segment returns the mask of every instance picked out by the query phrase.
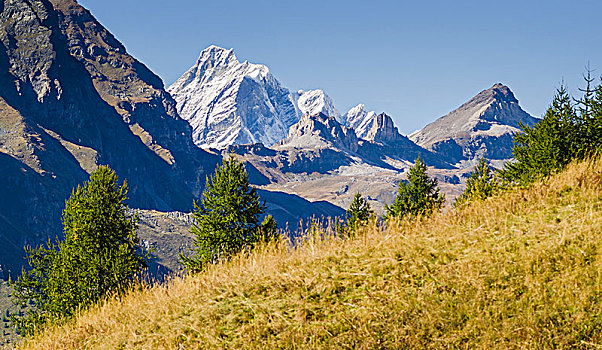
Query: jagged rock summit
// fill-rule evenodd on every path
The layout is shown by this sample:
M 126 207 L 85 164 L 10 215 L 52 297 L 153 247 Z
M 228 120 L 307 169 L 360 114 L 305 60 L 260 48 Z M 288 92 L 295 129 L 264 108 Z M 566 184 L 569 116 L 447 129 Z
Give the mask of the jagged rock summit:
M 277 143 L 273 148 L 278 149 L 291 148 L 310 149 L 334 148 L 352 152 L 357 152 L 358 148 L 358 139 L 353 130 L 340 124 L 335 117 L 328 116 L 322 113 L 314 115 L 304 115 L 299 122 L 290 128 L 289 134 L 287 138 Z
M 406 137 L 400 134 L 391 117 L 384 113 L 382 113 L 372 118 L 372 122 L 369 129 L 366 132 L 364 138 L 367 140 L 391 146 L 395 146 L 400 143 L 411 143 L 411 141 Z
M 366 111 L 364 104 L 360 104 L 350 109 L 345 115 L 343 119 L 344 119 L 344 125 L 351 128 L 355 130 L 357 136 L 361 138 L 365 138 L 371 126 L 376 115 L 375 111 Z
M 211 46 L 202 51 L 195 65 L 167 89 L 176 100 L 178 113 L 193 126 L 193 138 L 197 147 L 223 149 L 231 145 L 259 143 L 270 146 L 286 137 L 291 126 L 298 122 L 302 115 L 323 113 L 340 121 L 341 117 L 331 98 L 321 90 L 315 90 L 291 92 L 282 86 L 265 65 L 239 61 L 232 49 Z
M 512 141 L 515 134 L 520 131 L 520 122 L 530 126 L 538 121 L 522 109 L 512 91 L 505 85 L 499 83 L 481 92 L 457 109 L 429 124 L 424 128 L 410 135 L 410 139 L 421 146 L 439 154 L 452 163 L 456 163 L 466 160 L 472 160 L 482 156 L 488 159 L 499 160 L 506 160 L 512 158 Z
M 230 145 L 261 142 L 266 145 L 270 145 L 287 136 L 288 128 L 299 120 L 299 113 L 295 104 L 294 96 L 278 82 L 265 65 L 238 61 L 233 50 L 212 46 L 202 51 L 195 65 L 167 89 L 176 100 L 178 113 L 193 126 L 193 140 L 198 147 L 222 149 Z
M 308 115 L 312 116 L 320 114 L 323 114 L 330 117 L 334 117 L 338 122 L 343 124 L 342 117 L 331 99 L 323 90 L 317 89 L 307 91 L 299 90 L 297 93 L 298 98 L 296 99 L 298 108 L 303 115 Z

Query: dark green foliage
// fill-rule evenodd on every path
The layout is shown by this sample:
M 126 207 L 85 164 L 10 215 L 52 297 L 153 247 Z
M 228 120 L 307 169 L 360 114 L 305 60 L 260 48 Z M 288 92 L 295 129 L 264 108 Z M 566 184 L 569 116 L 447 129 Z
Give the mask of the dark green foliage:
M 445 201 L 445 197 L 440 191 L 437 180 L 428 177 L 426 164 L 417 157 L 415 166 L 410 167 L 408 174 L 408 183 L 400 182 L 397 196 L 395 201 L 391 206 L 385 205 L 386 219 L 399 218 L 403 218 L 407 216 L 428 216 L 434 211 L 439 210 Z
M 195 237 L 194 243 L 195 251 L 193 257 L 181 256 L 182 262 L 190 272 L 199 272 L 209 263 L 213 263 L 229 258 L 245 249 L 250 249 L 259 242 L 274 239 L 277 235 L 276 223 L 270 215 L 259 225 L 259 217 L 265 212 L 265 203 L 261 203 L 255 188 L 250 186 L 247 173 L 243 165 L 234 158 L 228 160 L 224 159 L 222 166 L 217 168 L 215 172 L 207 181 L 200 205 L 195 202 L 193 215 L 194 221 L 191 231 Z
M 577 104 L 579 115 L 577 120 L 579 126 L 577 135 L 579 144 L 580 151 L 576 156 L 581 158 L 589 156 L 598 151 L 602 146 L 602 84 L 592 89 L 592 83 L 596 80 L 591 77 L 591 72 L 588 68 L 588 73 L 584 78 L 586 82 L 586 88 L 581 90 L 584 94 L 582 98 L 577 100 Z
M 277 223 L 271 215 L 267 215 L 262 223 L 258 228 L 258 229 L 254 231 L 254 237 L 251 241 L 256 242 L 254 243 L 261 242 L 268 242 L 275 241 L 279 236 L 278 234 Z
M 515 136 L 513 152 L 515 160 L 507 164 L 503 172 L 504 177 L 516 183 L 528 183 L 542 176 L 547 176 L 563 167 L 573 159 L 579 149 L 578 141 L 577 114 L 571 99 L 565 88 L 561 87 L 555 96 L 552 104 L 548 109 L 542 120 L 533 126 L 522 126 L 523 131 Z
M 521 184 L 528 184 L 539 178 L 547 176 L 562 169 L 574 159 L 581 159 L 598 153 L 602 145 L 602 84 L 592 89 L 591 85 L 594 80 L 589 73 L 585 78 L 587 86 L 583 91 L 584 95 L 581 99 L 575 100 L 569 95 L 564 86 L 559 87 L 552 103 L 541 120 L 533 126 L 522 126 L 523 131 L 515 137 L 515 144 L 513 150 L 515 160 L 507 164 L 502 173 L 503 177 L 511 182 Z
M 499 190 L 500 186 L 496 179 L 496 177 L 484 158 L 481 158 L 474 171 L 467 181 L 465 190 L 455 201 L 454 206 L 458 206 L 474 200 L 483 200 L 489 197 Z
M 373 212 L 370 205 L 366 199 L 359 193 L 356 193 L 350 206 L 346 213 L 346 228 L 350 234 L 354 233 L 357 229 L 359 227 L 366 224 L 372 216 Z
M 55 244 L 49 242 L 44 246 L 26 249 L 30 271 L 23 270 L 22 274 L 14 284 L 13 301 L 27 311 L 22 317 L 13 317 L 13 321 L 23 334 L 32 334 L 46 323 L 69 318 L 77 311 L 99 301 L 109 294 L 122 294 L 139 281 L 140 274 L 147 265 L 146 258 L 141 252 L 136 232 L 138 217 L 129 213 L 125 203 L 128 191 L 127 183 L 118 186 L 116 173 L 106 166 L 102 166 L 92 173 L 88 182 L 74 190 L 63 211 L 64 239 Z

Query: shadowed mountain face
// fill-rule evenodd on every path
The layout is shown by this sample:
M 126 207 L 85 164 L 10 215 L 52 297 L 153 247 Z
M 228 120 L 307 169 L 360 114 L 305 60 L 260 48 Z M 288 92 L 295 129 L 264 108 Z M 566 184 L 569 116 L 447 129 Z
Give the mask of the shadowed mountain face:
M 126 52 L 125 48 L 82 7 L 72 0 L 0 0 L 0 277 L 6 277 L 9 270 L 15 273 L 21 269 L 24 244 L 34 245 L 61 235 L 61 211 L 73 188 L 88 179 L 89 174 L 102 164 L 106 164 L 115 170 L 121 179 L 127 179 L 130 189 L 128 205 L 133 208 L 166 211 L 191 211 L 194 198 L 200 197 L 208 173 L 213 172 L 221 157 L 204 151 L 193 144 L 191 126 L 177 114 L 174 101 L 166 91 L 160 78 Z M 331 205 L 314 204 L 294 196 L 265 192 L 268 206 L 279 210 L 274 216 L 281 226 L 318 213 L 323 210 L 340 214 L 342 209 Z M 287 205 L 296 201 L 298 205 Z
M 501 84 L 496 84 L 490 88 L 481 92 L 469 101 L 447 115 L 438 119 L 421 130 L 416 132 L 409 136 L 411 140 L 421 146 L 439 154 L 450 162 L 455 163 L 480 157 L 497 160 L 503 160 L 512 158 L 512 142 L 514 134 L 520 131 L 520 122 L 530 126 L 538 121 L 521 108 L 517 99 L 509 88 Z
M 36 243 L 61 234 L 60 213 L 74 186 L 86 180 L 89 174 L 100 164 L 109 164 L 122 179 L 127 178 L 130 186 L 130 207 L 163 210 L 189 210 L 193 200 L 201 191 L 205 173 L 213 170 L 219 158 L 199 149 L 192 144 L 190 126 L 178 117 L 173 100 L 164 90 L 160 79 L 128 54 L 123 46 L 92 17 L 89 12 L 70 0 L 6 0 L 0 2 L 0 163 L 2 184 L 0 190 L 0 260 L 3 272 L 20 270 L 16 258 L 22 255 L 23 244 Z

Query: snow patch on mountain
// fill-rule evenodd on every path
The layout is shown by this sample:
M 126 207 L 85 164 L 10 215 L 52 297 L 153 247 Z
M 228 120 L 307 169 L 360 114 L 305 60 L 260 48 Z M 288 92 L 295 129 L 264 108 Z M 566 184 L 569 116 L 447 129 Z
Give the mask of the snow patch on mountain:
M 512 157 L 512 142 L 514 135 L 520 131 L 520 124 L 532 125 L 538 121 L 524 111 L 512 91 L 505 85 L 499 83 L 481 92 L 457 109 L 429 124 L 424 128 L 411 134 L 409 138 L 419 145 L 449 158 L 452 163 L 484 157 L 491 159 L 508 159 Z
M 195 65 L 167 89 L 177 102 L 177 110 L 181 117 L 189 122 L 193 128 L 193 140 L 198 147 L 222 149 L 232 144 L 255 143 L 260 142 L 269 146 L 287 136 L 289 127 L 298 122 L 300 114 L 295 102 L 296 97 L 280 84 L 265 65 L 238 61 L 233 50 L 213 46 L 202 51 Z
M 376 115 L 375 111 L 366 111 L 364 104 L 359 104 L 348 111 L 343 118 L 345 126 L 349 127 L 355 130 L 356 135 L 360 138 L 366 138 L 367 135 L 377 115 Z
M 342 123 L 342 119 L 341 115 L 335 106 L 331 98 L 321 89 L 307 91 L 299 90 L 297 93 L 298 98 L 297 103 L 299 110 L 305 115 L 316 115 L 321 113 L 330 117 L 334 117 L 338 122 Z

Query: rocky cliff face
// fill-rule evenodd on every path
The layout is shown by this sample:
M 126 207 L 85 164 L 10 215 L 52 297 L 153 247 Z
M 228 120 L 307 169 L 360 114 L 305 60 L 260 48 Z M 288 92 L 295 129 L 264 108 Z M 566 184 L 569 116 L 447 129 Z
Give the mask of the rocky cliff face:
M 421 130 L 410 135 L 410 139 L 419 145 L 435 152 L 453 163 L 474 159 L 480 157 L 497 160 L 511 159 L 512 155 L 512 145 L 513 135 L 520 131 L 520 122 L 530 126 L 538 120 L 532 117 L 521 108 L 517 99 L 509 88 L 501 84 L 496 84 L 489 89 L 483 91 L 457 109 L 445 116 L 438 119 Z
M 181 116 L 188 121 L 193 128 L 193 136 L 195 144 L 200 147 L 222 149 L 230 145 L 260 142 L 269 146 L 287 136 L 288 128 L 299 120 L 300 113 L 296 105 L 295 96 L 281 86 L 266 66 L 238 61 L 233 51 L 213 46 L 202 51 L 195 65 L 167 89 L 177 101 L 177 109 Z
M 291 127 L 287 138 L 277 143 L 274 147 L 275 149 L 294 148 L 317 149 L 330 148 L 334 148 L 351 152 L 357 152 L 358 148 L 358 139 L 353 130 L 341 125 L 335 118 L 321 113 L 316 115 L 304 115 L 299 122 Z
M 0 2 L 0 165 L 3 180 L 0 188 L 0 264 L 7 270 L 18 271 L 25 243 L 35 243 L 61 234 L 60 216 L 62 208 L 73 187 L 87 179 L 89 173 L 100 164 L 109 164 L 122 179 L 127 178 L 130 186 L 130 206 L 147 209 L 170 210 L 189 210 L 194 196 L 199 194 L 204 184 L 204 174 L 214 169 L 218 159 L 192 145 L 190 126 L 177 115 L 174 102 L 164 90 L 160 79 L 128 54 L 123 46 L 83 8 L 71 0 L 5 0 Z
M 365 139 L 371 141 L 377 142 L 382 144 L 387 145 L 393 146 L 401 142 L 411 143 L 408 138 L 401 135 L 398 130 L 390 116 L 386 115 L 385 113 L 381 113 L 373 118 L 371 126 L 365 134 Z

